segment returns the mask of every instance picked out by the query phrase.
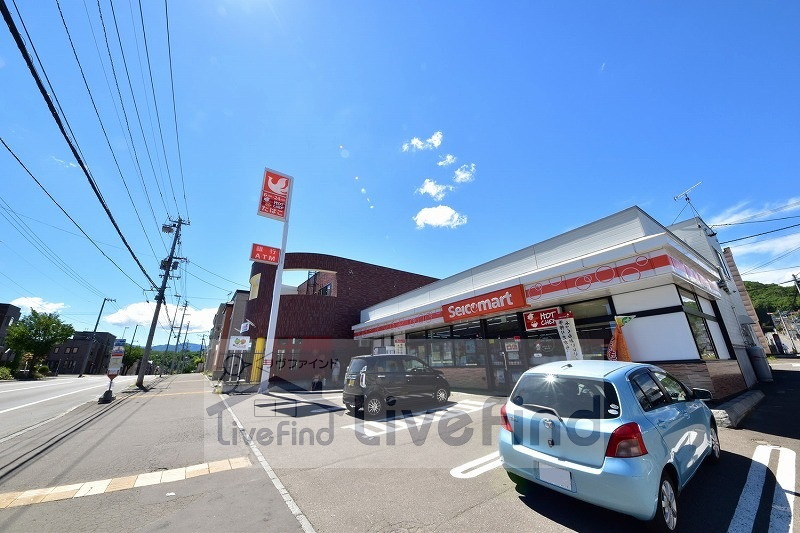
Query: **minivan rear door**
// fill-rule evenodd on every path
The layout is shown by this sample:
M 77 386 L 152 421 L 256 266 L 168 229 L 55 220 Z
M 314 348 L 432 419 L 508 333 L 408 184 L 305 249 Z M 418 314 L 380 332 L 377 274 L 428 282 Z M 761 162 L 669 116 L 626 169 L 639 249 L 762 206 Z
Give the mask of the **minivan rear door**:
M 603 464 L 607 445 L 611 434 L 619 425 L 618 419 L 620 411 L 619 402 L 614 386 L 601 379 L 570 376 L 562 376 L 539 374 L 525 374 L 511 393 L 511 400 L 506 409 L 513 431 L 514 443 L 537 451 L 557 459 L 597 468 Z

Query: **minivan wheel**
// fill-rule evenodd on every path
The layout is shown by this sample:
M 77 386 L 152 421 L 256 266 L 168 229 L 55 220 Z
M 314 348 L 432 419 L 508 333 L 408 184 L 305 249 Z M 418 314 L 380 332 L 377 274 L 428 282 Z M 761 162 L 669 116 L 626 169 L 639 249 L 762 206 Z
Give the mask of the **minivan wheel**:
M 659 532 L 673 532 L 677 530 L 678 520 L 678 495 L 673 477 L 666 471 L 662 475 L 659 485 L 656 514 L 651 523 L 652 529 Z
M 384 409 L 384 402 L 382 398 L 376 395 L 370 395 L 366 400 L 364 404 L 364 412 L 365 416 L 370 418 L 374 418 L 380 415 Z
M 433 397 L 434 401 L 438 404 L 444 404 L 448 400 L 450 392 L 444 387 L 440 387 L 435 390 Z

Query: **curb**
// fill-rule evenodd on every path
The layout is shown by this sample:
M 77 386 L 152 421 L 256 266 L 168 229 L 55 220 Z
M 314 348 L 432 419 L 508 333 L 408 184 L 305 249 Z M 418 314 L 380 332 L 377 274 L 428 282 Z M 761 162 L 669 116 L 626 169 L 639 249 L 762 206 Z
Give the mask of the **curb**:
M 724 403 L 716 409 L 711 410 L 719 427 L 736 428 L 741 422 L 765 397 L 764 393 L 759 390 L 747 392 L 733 400 Z

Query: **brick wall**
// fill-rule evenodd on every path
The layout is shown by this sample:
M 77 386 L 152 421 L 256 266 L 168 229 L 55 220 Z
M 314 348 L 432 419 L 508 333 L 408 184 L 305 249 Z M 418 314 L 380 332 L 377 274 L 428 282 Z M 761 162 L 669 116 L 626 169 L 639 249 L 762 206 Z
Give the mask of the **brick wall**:
M 453 390 L 469 389 L 478 390 L 488 390 L 486 375 L 486 368 L 482 367 L 454 368 L 436 368 L 442 371 L 444 376 L 450 384 Z
M 721 400 L 747 390 L 746 385 L 737 361 L 733 360 L 699 360 L 683 363 L 653 363 L 669 372 L 691 388 L 701 388 L 709 390 L 715 400 Z

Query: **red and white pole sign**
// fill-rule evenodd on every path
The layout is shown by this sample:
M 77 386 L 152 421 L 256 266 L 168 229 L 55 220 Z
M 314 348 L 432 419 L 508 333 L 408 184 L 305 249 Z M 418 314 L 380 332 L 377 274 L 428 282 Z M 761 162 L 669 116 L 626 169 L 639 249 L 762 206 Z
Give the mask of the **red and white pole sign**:
M 281 249 L 264 245 L 254 244 L 252 246 L 250 260 L 256 262 L 276 265 L 279 264 Z
M 125 342 L 125 339 L 115 339 L 107 372 L 107 376 L 112 380 L 119 375 L 123 362 Z
M 292 181 L 290 176 L 269 169 L 265 169 L 259 206 L 257 214 L 263 216 L 283 221 L 287 218 L 287 208 Z

